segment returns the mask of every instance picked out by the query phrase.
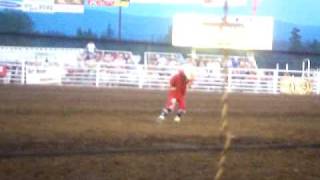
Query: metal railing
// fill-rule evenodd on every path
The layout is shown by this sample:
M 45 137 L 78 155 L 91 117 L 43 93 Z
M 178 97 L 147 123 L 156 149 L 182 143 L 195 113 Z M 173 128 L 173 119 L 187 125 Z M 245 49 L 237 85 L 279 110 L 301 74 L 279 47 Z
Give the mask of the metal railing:
M 0 83 L 5 84 L 38 84 L 80 86 L 105 87 L 125 87 L 149 89 L 167 89 L 170 77 L 180 69 L 180 66 L 170 67 L 147 66 L 139 64 L 123 64 L 119 65 L 110 63 L 99 63 L 94 66 L 85 68 L 81 67 L 72 67 L 56 64 L 39 64 L 24 62 L 1 62 L 0 66 L 8 68 L 5 76 L 0 77 Z M 196 67 L 197 74 L 192 86 L 191 90 L 197 91 L 222 92 L 225 84 L 229 92 L 260 93 L 276 94 L 280 93 L 301 94 L 319 94 L 320 90 L 320 72 L 316 71 L 310 71 L 309 76 L 304 76 L 305 71 L 298 71 L 274 69 L 257 69 L 229 68 L 229 72 L 223 73 L 222 69 L 213 71 L 205 67 Z
M 0 46 L 0 84 L 44 84 L 74 86 L 111 87 L 126 87 L 148 89 L 167 89 L 170 77 L 179 70 L 183 63 L 181 54 L 177 53 L 146 52 L 144 63 L 137 58 L 129 51 L 100 50 L 97 54 L 97 59 L 87 61 L 83 59 L 83 49 L 77 48 L 55 48 Z M 260 93 L 267 93 L 276 94 L 280 93 L 295 94 L 320 94 L 320 71 L 310 70 L 310 59 L 304 59 L 302 70 L 280 69 L 278 65 L 276 69 L 268 69 L 228 68 L 228 72 L 224 72 L 220 67 L 221 63 L 198 67 L 196 66 L 197 76 L 190 90 L 199 91 L 222 92 L 225 86 L 229 92 Z M 148 62 L 150 58 L 163 57 L 167 60 L 163 62 L 172 62 L 167 64 L 157 60 L 152 63 Z

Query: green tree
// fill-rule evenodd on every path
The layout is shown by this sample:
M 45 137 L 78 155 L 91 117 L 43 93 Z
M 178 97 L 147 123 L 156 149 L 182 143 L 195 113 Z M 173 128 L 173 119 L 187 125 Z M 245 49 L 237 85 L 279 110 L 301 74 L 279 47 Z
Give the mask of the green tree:
M 303 50 L 303 46 L 301 41 L 300 30 L 297 28 L 293 28 L 291 32 L 291 36 L 289 40 L 290 42 L 289 51 L 301 51 Z
M 55 31 L 47 31 L 46 34 L 52 36 L 65 37 L 66 36 L 63 32 Z
M 320 42 L 319 44 L 318 40 L 314 39 L 308 46 L 308 51 L 313 52 L 320 52 Z
M 83 33 L 81 28 L 78 28 L 76 34 L 77 37 L 83 37 Z
M 111 24 L 108 24 L 108 26 L 105 32 L 103 34 L 102 32 L 101 38 L 104 39 L 113 39 L 115 34 L 113 28 L 112 30 Z
M 91 39 L 97 39 L 97 35 L 93 33 L 91 29 L 85 30 L 80 29 L 82 28 L 78 28 L 76 33 L 76 37 L 80 38 Z
M 172 25 L 170 25 L 168 29 L 168 31 L 164 38 L 164 42 L 171 44 L 172 42 Z
M 3 10 L 5 11 L 0 11 L 0 32 L 11 33 L 30 33 L 34 32 L 34 25 L 31 19 L 26 13 L 17 11 L 7 10 Z

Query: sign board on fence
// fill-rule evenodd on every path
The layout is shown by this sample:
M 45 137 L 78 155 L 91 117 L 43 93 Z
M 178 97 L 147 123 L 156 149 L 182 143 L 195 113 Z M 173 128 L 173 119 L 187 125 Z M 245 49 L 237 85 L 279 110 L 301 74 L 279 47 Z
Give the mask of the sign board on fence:
M 273 34 L 273 17 L 245 16 L 236 16 L 228 17 L 227 23 L 223 23 L 221 17 L 215 16 L 192 14 L 179 14 L 174 16 L 173 20 L 172 39 L 172 44 L 175 46 L 189 47 L 204 48 L 222 48 L 229 49 L 252 50 L 272 50 Z
M 26 68 L 26 84 L 59 84 L 61 83 L 62 73 L 61 69 L 57 66 L 43 66 L 31 65 L 27 65 Z

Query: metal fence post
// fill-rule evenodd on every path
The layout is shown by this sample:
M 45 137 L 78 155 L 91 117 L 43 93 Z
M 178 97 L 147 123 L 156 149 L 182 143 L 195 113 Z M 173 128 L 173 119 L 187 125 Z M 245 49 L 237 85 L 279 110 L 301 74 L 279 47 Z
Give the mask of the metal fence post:
M 20 74 L 21 72 L 20 76 L 21 80 L 21 84 L 24 85 L 25 84 L 26 74 L 26 64 L 24 60 L 21 62 L 21 70 Z
M 228 68 L 227 75 L 226 79 L 227 77 L 227 84 L 228 82 L 227 87 L 227 91 L 230 92 L 232 91 L 232 75 L 233 69 L 232 68 Z
M 320 93 L 320 73 L 319 69 L 316 73 L 316 82 L 315 80 L 316 84 L 316 92 L 318 96 Z
M 145 72 L 146 70 L 144 65 L 138 65 L 138 69 L 139 79 L 139 83 L 138 81 L 139 85 L 138 85 L 140 89 L 142 89 L 145 81 Z
M 256 69 L 255 72 L 255 77 L 254 78 L 255 82 L 255 86 L 254 91 L 255 93 L 259 93 L 259 90 L 263 89 L 261 87 L 261 79 L 259 70 Z
M 98 87 L 99 87 L 100 83 L 100 69 L 101 69 L 100 65 L 101 67 L 100 63 L 97 63 L 96 67 L 96 71 L 95 75 L 96 73 L 95 86 Z
M 58 85 L 61 86 L 62 84 L 63 78 L 64 66 L 60 64 L 62 63 L 59 63 L 59 80 Z
M 278 85 L 279 71 L 279 67 L 277 63 L 276 70 L 273 71 L 273 93 L 276 94 L 278 90 Z

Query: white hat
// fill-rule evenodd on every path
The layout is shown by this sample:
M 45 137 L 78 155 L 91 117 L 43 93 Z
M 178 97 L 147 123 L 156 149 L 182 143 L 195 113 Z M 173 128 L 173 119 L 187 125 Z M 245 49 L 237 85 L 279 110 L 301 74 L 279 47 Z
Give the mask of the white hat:
M 196 68 L 191 64 L 184 64 L 182 68 L 182 70 L 187 78 L 189 80 L 193 80 L 195 78 L 196 72 Z

